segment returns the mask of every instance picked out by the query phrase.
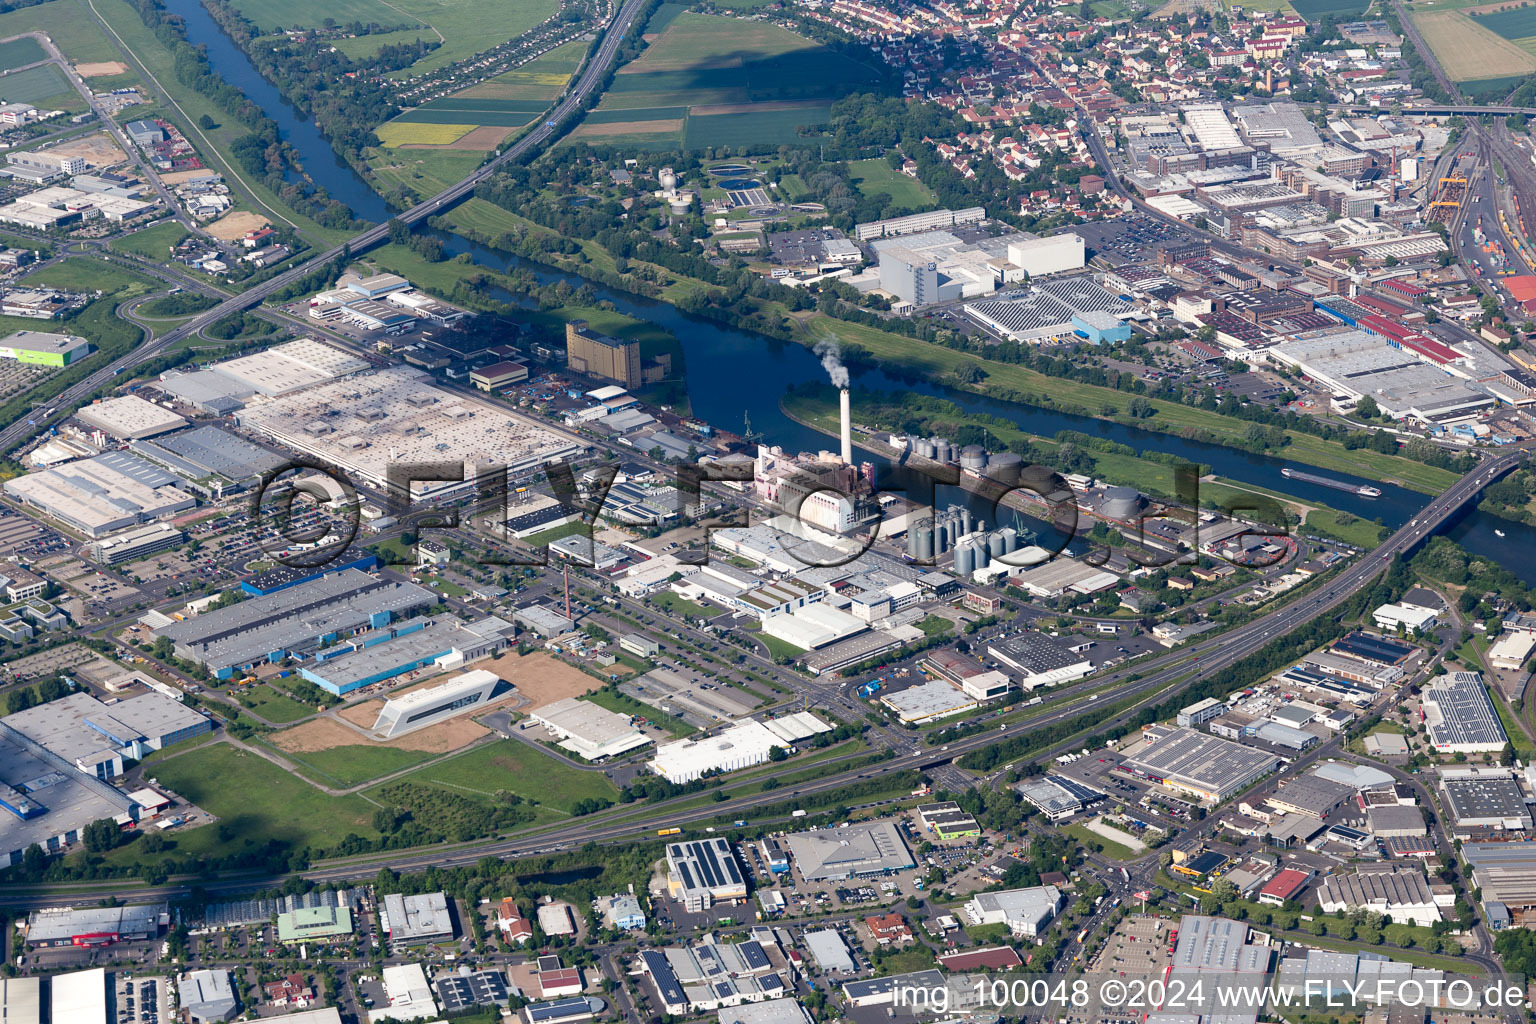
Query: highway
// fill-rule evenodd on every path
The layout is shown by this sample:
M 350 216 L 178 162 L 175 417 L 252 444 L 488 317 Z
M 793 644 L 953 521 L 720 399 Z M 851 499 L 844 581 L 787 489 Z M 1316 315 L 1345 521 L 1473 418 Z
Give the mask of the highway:
M 320 865 L 301 874 L 314 882 L 360 880 L 374 877 L 382 865 L 404 872 L 471 864 L 486 856 L 506 858 L 549 853 L 596 842 L 644 839 L 661 827 L 684 827 L 723 818 L 750 818 L 748 811 L 842 788 L 854 782 L 893 770 L 938 768 L 1005 738 L 990 729 L 934 749 L 923 749 L 879 763 L 850 769 L 786 789 L 778 789 L 671 812 L 667 804 L 696 800 L 695 794 L 651 805 L 643 823 L 615 819 L 638 816 L 645 806 L 621 805 L 533 835 L 360 856 Z M 1094 725 L 1103 730 L 1129 721 L 1146 703 L 1167 699 L 1169 689 L 1235 664 L 1276 639 L 1336 609 L 1382 573 L 1396 556 L 1409 552 L 1475 499 L 1482 489 L 1519 465 L 1525 453 L 1519 450 L 1493 456 L 1446 490 L 1414 519 L 1334 579 L 1277 612 L 1162 657 L 1155 668 L 1093 698 L 1110 705 L 1128 697 L 1140 697 L 1136 704 Z M 20 909 L 53 906 L 70 899 L 93 900 L 105 897 L 179 897 L 189 892 L 191 883 L 148 889 L 132 879 L 100 886 L 19 884 L 0 887 L 0 904 Z M 209 894 L 242 892 L 280 884 L 282 877 L 241 877 L 197 882 Z M 1085 700 L 1072 700 L 1017 727 L 1029 731 L 1075 718 L 1088 709 Z M 1082 744 L 1070 738 L 1029 756 L 1040 762 Z
M 380 223 L 298 265 L 211 308 L 100 369 L 51 399 L 52 407 L 65 410 L 109 381 L 117 372 L 149 360 L 163 350 L 227 316 L 258 304 L 270 295 L 337 258 L 364 252 L 388 240 L 388 225 Z M 554 136 L 560 123 L 578 111 L 584 100 L 598 87 L 613 61 L 630 24 L 644 0 L 624 0 L 583 74 L 540 125 L 501 154 L 443 192 L 399 214 L 398 219 L 413 227 L 469 196 L 477 186 L 495 173 L 500 165 L 522 157 Z M 44 418 L 34 416 L 35 424 L 24 417 L 0 430 L 0 452 L 8 452 L 45 425 Z

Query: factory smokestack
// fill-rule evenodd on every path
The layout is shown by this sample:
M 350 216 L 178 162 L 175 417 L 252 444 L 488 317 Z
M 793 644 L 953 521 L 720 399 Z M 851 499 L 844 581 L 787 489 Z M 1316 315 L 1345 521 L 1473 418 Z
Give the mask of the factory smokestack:
M 851 421 L 850 404 L 850 392 L 846 387 L 839 391 L 840 401 L 840 422 L 841 460 L 844 465 L 852 465 Z

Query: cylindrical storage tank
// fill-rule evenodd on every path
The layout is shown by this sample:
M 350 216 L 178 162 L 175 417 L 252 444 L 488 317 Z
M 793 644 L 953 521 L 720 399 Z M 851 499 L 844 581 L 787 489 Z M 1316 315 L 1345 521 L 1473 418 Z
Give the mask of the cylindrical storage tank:
M 677 178 L 672 168 L 665 168 L 661 170 L 659 182 L 663 190 L 670 190 L 675 188 L 677 184 Z
M 917 534 L 917 552 L 916 556 L 919 560 L 928 561 L 933 559 L 935 554 L 933 532 L 930 526 L 919 527 Z
M 679 216 L 685 216 L 690 212 L 691 206 L 691 200 L 681 199 L 670 202 L 669 207 L 672 214 Z
M 935 554 L 941 554 L 948 551 L 953 547 L 956 540 L 953 523 L 949 520 L 938 525 L 935 531 Z
M 991 478 L 1002 484 L 1011 486 L 1019 484 L 1021 476 L 1022 460 L 1019 455 L 1012 453 L 999 453 L 991 456 L 988 460 L 986 474 Z
M 956 546 L 954 566 L 956 576 L 967 577 L 973 574 L 977 568 L 976 561 L 977 556 L 975 545 L 969 541 Z
M 962 448 L 960 454 L 960 464 L 962 469 L 979 473 L 983 470 L 986 464 L 986 451 L 982 446 L 972 444 Z
M 962 535 L 969 535 L 973 530 L 973 518 L 969 509 L 962 509 L 960 515 Z
M 999 531 L 998 535 L 1003 539 L 1003 545 L 1004 553 L 1011 553 L 1018 550 L 1019 546 L 1018 532 L 1010 527 L 1005 527 Z
M 1001 558 L 1003 554 L 1005 554 L 1004 541 L 1000 533 L 994 533 L 987 536 L 986 540 L 987 550 L 990 558 L 995 559 Z
M 907 533 L 907 554 L 914 559 L 920 557 L 921 531 L 930 527 L 930 520 L 923 519 L 911 526 Z
M 923 457 L 931 459 L 935 456 L 935 448 L 931 441 L 924 439 L 919 439 L 914 444 L 914 449 L 917 454 Z
M 1133 518 L 1141 509 L 1143 501 L 1141 494 L 1134 488 L 1125 486 L 1113 486 L 1106 488 L 1104 501 L 1100 509 L 1102 514 L 1113 519 L 1126 520 Z

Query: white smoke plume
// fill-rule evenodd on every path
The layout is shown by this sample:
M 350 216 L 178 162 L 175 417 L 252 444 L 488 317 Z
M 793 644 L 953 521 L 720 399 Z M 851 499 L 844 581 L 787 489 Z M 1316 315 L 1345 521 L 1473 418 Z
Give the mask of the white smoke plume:
M 819 358 L 833 385 L 840 389 L 848 388 L 850 383 L 850 374 L 841 361 L 840 347 L 835 339 L 823 339 L 816 344 L 813 351 Z

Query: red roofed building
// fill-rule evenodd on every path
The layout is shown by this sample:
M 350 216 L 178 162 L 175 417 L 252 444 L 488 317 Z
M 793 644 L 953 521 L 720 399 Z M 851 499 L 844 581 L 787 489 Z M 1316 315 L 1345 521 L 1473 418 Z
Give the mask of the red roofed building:
M 1259 902 L 1279 906 L 1288 900 L 1293 898 L 1303 890 L 1312 877 L 1312 872 L 1288 867 L 1275 875 L 1261 890 L 1258 898 Z
M 514 900 L 510 898 L 504 898 L 497 910 L 497 926 L 507 941 L 521 945 L 527 942 L 534 935 L 531 923 L 522 916 Z
M 939 964 L 947 970 L 954 971 L 968 971 L 982 969 L 1008 970 L 1022 965 L 1022 961 L 1016 951 L 1011 947 L 1002 946 L 966 951 L 937 958 Z
M 580 994 L 584 987 L 580 968 L 560 968 L 555 970 L 543 971 L 538 972 L 538 981 L 541 989 L 542 997 L 546 999 L 561 996 Z
M 914 940 L 913 932 L 901 916 L 894 913 L 888 913 L 883 915 L 866 917 L 864 923 L 877 943 L 882 946 L 905 944 Z
M 281 980 L 267 983 L 263 986 L 267 1001 L 271 1006 L 280 1008 L 287 1007 L 304 1008 L 314 999 L 314 992 L 307 984 L 301 974 L 293 973 Z

